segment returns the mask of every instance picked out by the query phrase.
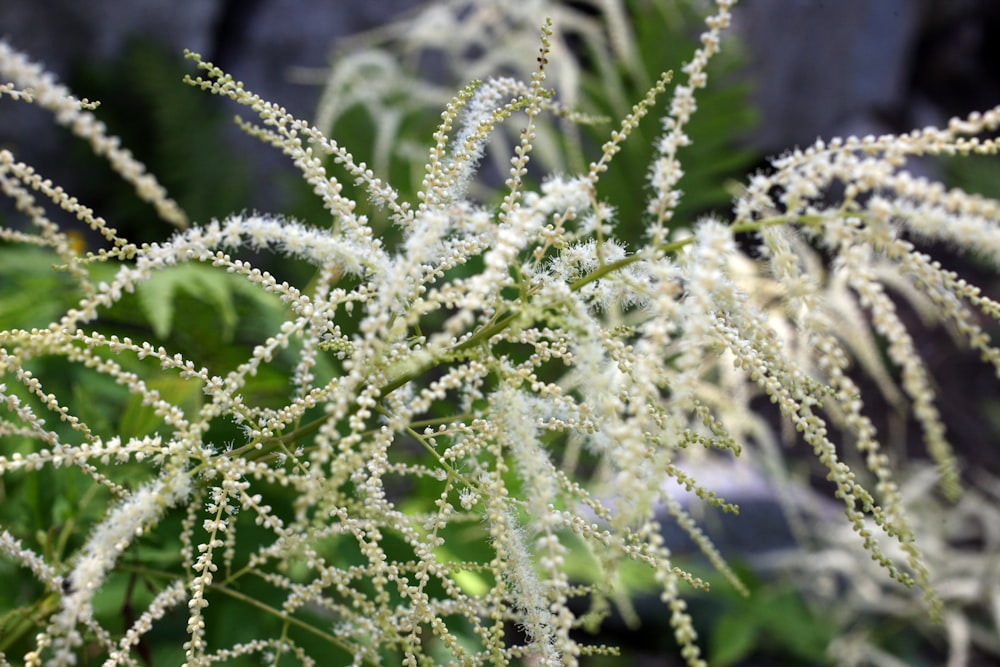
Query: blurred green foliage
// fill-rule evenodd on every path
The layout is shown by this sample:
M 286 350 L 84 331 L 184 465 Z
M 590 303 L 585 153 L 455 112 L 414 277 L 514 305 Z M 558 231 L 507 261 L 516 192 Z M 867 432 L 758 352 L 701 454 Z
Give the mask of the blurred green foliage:
M 685 172 L 679 184 L 683 195 L 670 223 L 679 228 L 691 227 L 699 216 L 711 212 L 721 212 L 723 218 L 727 217 L 732 185 L 740 180 L 762 156 L 741 144 L 756 122 L 756 113 L 750 102 L 748 84 L 735 76 L 743 61 L 737 41 L 732 39 L 723 51 L 711 61 L 708 70 L 711 84 L 697 94 L 698 111 L 685 128 L 692 144 L 681 149 L 679 156 Z M 691 3 L 666 0 L 631 0 L 627 3 L 634 18 L 635 46 L 646 69 L 640 76 L 620 65 L 616 78 L 622 86 L 613 96 L 608 89 L 606 74 L 590 70 L 583 80 L 584 110 L 596 115 L 618 120 L 628 113 L 630 105 L 642 98 L 662 68 L 675 67 L 672 86 L 684 81 L 684 75 L 675 64 L 684 62 L 698 45 L 692 26 L 698 26 L 699 15 Z M 668 111 L 669 96 L 663 97 L 624 144 L 607 172 L 600 177 L 599 196 L 616 208 L 622 239 L 641 239 L 644 228 L 648 170 L 656 151 L 656 140 L 662 132 L 660 121 Z M 589 160 L 615 127 L 609 124 L 582 125 Z
M 218 100 L 182 84 L 188 71 L 182 58 L 149 41 L 133 40 L 128 43 L 119 58 L 105 65 L 86 61 L 77 66 L 68 83 L 76 93 L 100 102 L 96 114 L 108 127 L 160 181 L 193 222 L 201 224 L 244 209 L 252 199 L 252 177 L 245 159 L 235 153 L 227 136 L 232 116 Z M 157 217 L 154 209 L 137 198 L 129 185 L 116 176 L 106 162 L 81 142 L 74 142 L 70 156 L 77 176 L 83 180 L 81 198 L 118 228 L 122 235 L 135 242 L 161 239 L 174 230 Z
M 252 189 L 249 171 L 224 140 L 223 123 L 229 121 L 214 99 L 180 84 L 185 71 L 179 59 L 146 43 L 133 42 L 120 60 L 108 68 L 81 67 L 71 85 L 82 94 L 101 101 L 100 116 L 163 183 L 193 221 L 202 222 L 243 209 Z M 93 324 L 99 331 L 159 342 L 220 374 L 242 360 L 267 331 L 273 331 L 282 306 L 237 278 L 194 265 L 163 271 Z M 699 96 L 700 111 L 688 129 L 693 145 L 685 150 L 684 199 L 673 220 L 681 226 L 729 201 L 726 181 L 738 178 L 758 157 L 739 147 L 739 139 L 755 121 L 745 87 L 727 81 L 739 58 L 722 59 L 714 66 L 713 75 L 723 80 Z M 752 600 L 720 593 L 721 607 L 707 632 L 713 665 L 732 666 L 766 648 L 808 664 L 831 632 L 792 592 L 757 582 Z M 0 523 L 22 534 L 36 534 L 50 563 L 79 547 L 70 537 L 99 518 L 110 499 L 78 470 L 44 469 L 29 475 L 5 475 L 0 481 Z M 631 1 L 638 52 L 649 70 L 644 78 L 621 69 L 619 91 L 608 91 L 605 73 L 591 71 L 583 81 L 583 111 L 620 119 L 630 103 L 641 98 L 660 68 L 684 61 L 696 45 L 691 28 L 698 16 L 684 3 Z M 58 258 L 43 250 L 0 246 L 0 328 L 45 326 L 78 299 L 65 275 L 50 269 Z M 128 438 L 152 434 L 161 422 L 152 409 L 103 376 L 51 357 L 35 362 L 60 368 L 45 375 L 60 380 L 47 391 L 76 398 L 83 419 L 96 430 Z M 139 539 L 131 549 L 131 560 L 94 600 L 102 621 L 119 618 L 124 626 L 175 573 L 179 541 L 164 541 L 162 535 L 180 535 L 180 514 L 163 519 L 179 529 L 158 531 L 160 541 Z M 171 231 L 115 177 L 104 162 L 81 148 L 71 156 L 84 180 L 85 199 L 127 237 L 136 241 L 157 240 Z M 643 123 L 602 178 L 600 196 L 617 208 L 619 223 L 633 229 L 622 238 L 641 236 L 646 173 L 660 129 L 655 113 Z M 313 640 L 299 628 L 280 628 L 275 614 L 247 614 L 247 599 L 262 609 L 279 606 L 285 595 L 265 582 L 243 580 L 234 589 L 248 598 L 212 602 L 207 625 L 228 635 L 210 643 L 224 645 L 287 632 L 308 649 Z M 55 607 L 57 597 L 43 595 L 32 577 L 21 577 L 9 561 L 1 560 L 0 580 L 19 584 L 0 587 L 0 652 L 32 637 Z M 401 118 L 397 146 L 382 177 L 399 187 L 403 198 L 413 200 L 422 162 L 414 162 L 413 145 L 426 145 L 438 121 L 437 111 L 413 109 Z M 146 637 L 140 649 L 150 664 L 181 664 L 185 615 L 176 612 Z M 377 136 L 373 120 L 360 107 L 341 116 L 331 134 L 344 139 L 359 161 L 372 161 Z M 289 176 L 297 189 L 286 213 L 315 225 L 329 224 L 328 214 L 299 179 Z M 473 562 L 488 560 L 489 545 L 463 539 L 461 527 L 452 525 L 442 557 Z M 196 409 L 203 398 L 199 384 L 165 377 L 152 386 L 173 404 Z M 249 385 L 255 403 L 289 389 L 279 364 L 265 366 Z M 588 160 L 596 158 L 613 125 L 584 125 L 580 148 Z M 351 540 L 331 539 L 324 555 L 347 563 L 364 561 Z M 415 505 L 431 505 L 440 489 L 431 481 L 405 490 Z M 236 425 L 217 425 L 211 437 L 219 448 L 239 439 Z M 590 658 L 591 664 L 630 664 L 635 658 L 626 646 L 622 658 Z M 473 589 L 492 585 L 472 572 L 458 584 Z M 8 437 L 2 443 L 6 454 L 27 446 L 28 442 Z M 345 182 L 345 195 L 361 203 L 366 199 L 353 183 Z M 650 582 L 636 581 L 629 586 L 638 597 Z M 584 556 L 577 553 L 581 580 L 588 576 Z M 143 467 L 136 466 L 130 484 L 141 484 Z M 97 263 L 90 268 L 96 275 L 114 268 Z M 336 628 L 337 618 L 326 618 L 316 625 Z M 53 425 L 70 442 L 74 437 L 65 426 Z M 241 526 L 244 541 L 254 527 Z M 293 660 L 276 658 L 272 664 L 292 664 Z M 347 657 L 330 654 L 332 664 Z M 28 610 L 28 600 L 42 600 Z

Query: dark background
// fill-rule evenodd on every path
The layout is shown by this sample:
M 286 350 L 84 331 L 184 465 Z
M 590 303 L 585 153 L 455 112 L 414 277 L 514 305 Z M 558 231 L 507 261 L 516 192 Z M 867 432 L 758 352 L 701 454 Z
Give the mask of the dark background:
M 1000 3 L 984 0 L 745 0 L 737 6 L 737 32 L 746 46 L 747 78 L 754 87 L 753 99 L 761 119 L 748 140 L 751 146 L 767 155 L 825 136 L 906 131 L 1000 103 L 1000 41 L 989 37 L 1000 33 Z M 366 2 L 319 0 L 121 0 L 4 0 L 0 5 L 0 35 L 55 73 L 64 82 L 79 79 L 80 69 L 117 62 L 134 42 L 159 45 L 179 58 L 184 47 L 201 53 L 266 98 L 278 102 L 300 117 L 312 118 L 320 90 L 293 75 L 302 68 L 324 68 L 339 38 L 383 24 L 420 4 L 415 0 L 373 0 Z M 48 115 L 5 102 L 0 108 L 0 142 L 60 183 L 72 183 L 72 172 L 59 157 L 65 149 Z M 280 190 L 269 183 L 282 160 L 270 150 L 257 150 L 247 141 L 239 149 L 256 151 L 250 164 L 259 164 L 251 207 L 273 208 L 282 205 Z

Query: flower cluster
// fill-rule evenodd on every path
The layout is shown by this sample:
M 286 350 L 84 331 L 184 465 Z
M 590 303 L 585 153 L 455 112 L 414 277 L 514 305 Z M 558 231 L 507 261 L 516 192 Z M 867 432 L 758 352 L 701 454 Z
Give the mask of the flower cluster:
M 0 229 L 0 240 L 48 247 L 76 284 L 80 299 L 45 327 L 0 330 L 0 480 L 13 483 L 47 473 L 71 474 L 104 509 L 69 526 L 73 537 L 56 550 L 0 525 L 0 553 L 39 580 L 44 611 L 20 637 L 24 664 L 66 666 L 99 656 L 105 665 L 134 665 L 147 636 L 182 614 L 184 664 L 207 665 L 253 655 L 276 663 L 284 653 L 305 664 L 358 664 L 577 664 L 581 656 L 614 650 L 588 643 L 579 629 L 601 624 L 629 568 L 645 569 L 667 607 L 681 653 L 690 666 L 706 664 L 682 594 L 706 583 L 680 567 L 663 537 L 661 521 L 675 520 L 738 588 L 742 584 L 666 482 L 671 477 L 715 507 L 737 510 L 686 472 L 685 460 L 768 449 L 774 433 L 753 399 L 766 396 L 822 464 L 858 542 L 891 577 L 921 588 L 933 613 L 940 606 L 882 441 L 866 411 L 850 365 L 856 358 L 877 377 L 889 397 L 912 404 L 945 494 L 958 495 L 961 481 L 934 401 L 933 384 L 895 305 L 897 292 L 948 324 L 1000 372 L 1000 354 L 981 322 L 1000 318 L 1000 305 L 920 251 L 918 240 L 937 239 L 1000 261 L 999 203 L 915 179 L 904 168 L 912 155 L 994 152 L 1000 109 L 909 135 L 835 140 L 782 156 L 738 193 L 729 222 L 709 217 L 680 232 L 672 223 L 686 131 L 735 0 L 717 0 L 699 48 L 673 92 L 649 176 L 646 239 L 617 238 L 615 212 L 600 202 L 601 178 L 623 143 L 671 81 L 665 75 L 623 120 L 581 175 L 551 175 L 536 188 L 528 178 L 539 117 L 558 108 L 546 84 L 552 29 L 543 27 L 537 70 L 528 82 L 500 78 L 472 83 L 447 105 L 425 162 L 421 193 L 411 202 L 333 139 L 194 54 L 190 84 L 249 109 L 241 127 L 286 154 L 325 207 L 328 219 L 299 222 L 268 214 L 242 214 L 189 226 L 163 191 L 72 97 L 23 56 L 0 42 L 1 95 L 50 107 L 181 230 L 161 243 L 131 244 L 88 208 L 5 150 L 0 152 L 0 185 L 31 227 Z M 272 328 L 241 322 L 253 342 L 242 359 L 201 359 L 170 342 L 125 335 L 108 316 L 159 276 L 200 265 L 269 298 Z M 95 418 L 82 392 L 56 395 L 52 370 L 119 389 L 153 425 L 135 436 L 116 420 Z M 492 207 L 467 193 L 487 143 L 516 115 L 521 124 L 502 191 Z M 110 246 L 83 256 L 45 213 L 47 204 L 67 209 Z M 219 645 L 213 627 L 237 622 L 231 610 L 262 616 L 271 635 Z M 126 588 L 123 632 L 98 612 L 100 598 L 123 589 L 120 577 L 143 578 L 150 592 L 144 598 Z M 308 280 L 295 285 L 256 264 L 269 253 L 311 268 Z M 334 169 L 362 188 L 394 226 L 390 236 L 349 196 Z M 868 469 L 851 469 L 844 449 L 859 451 Z M 899 374 L 897 389 L 881 355 Z

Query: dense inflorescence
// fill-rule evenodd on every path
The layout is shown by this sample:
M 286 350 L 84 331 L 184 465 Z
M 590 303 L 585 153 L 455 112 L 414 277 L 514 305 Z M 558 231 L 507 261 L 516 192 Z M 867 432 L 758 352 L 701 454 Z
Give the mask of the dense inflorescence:
M 324 226 L 255 212 L 190 226 L 176 204 L 78 100 L 22 55 L 0 43 L 0 96 L 45 106 L 110 162 L 179 232 L 162 242 L 137 245 L 7 150 L 0 150 L 0 186 L 30 225 L 0 229 L 0 240 L 49 248 L 79 289 L 79 300 L 46 326 L 0 330 L 0 477 L 5 480 L 74 468 L 107 504 L 67 554 L 40 553 L 28 536 L 0 526 L 0 552 L 29 571 L 51 599 L 24 664 L 76 665 L 85 649 L 108 665 L 133 664 L 144 636 L 172 613 L 185 613 L 185 664 L 204 665 L 256 654 L 317 664 L 305 645 L 323 641 L 347 663 L 574 664 L 585 653 L 613 650 L 587 644 L 576 631 L 604 617 L 626 567 L 647 567 L 665 604 L 687 664 L 705 664 L 681 591 L 705 582 L 677 566 L 660 530 L 664 507 L 736 586 L 742 585 L 666 483 L 668 476 L 718 508 L 737 509 L 685 472 L 684 457 L 701 448 L 727 457 L 769 439 L 770 426 L 750 402 L 765 395 L 822 463 L 859 543 L 894 579 L 921 587 L 933 612 L 939 605 L 886 454 L 849 367 L 855 358 L 877 375 L 886 393 L 912 404 L 946 495 L 958 495 L 961 480 L 934 402 L 933 384 L 899 315 L 890 287 L 946 322 L 1000 372 L 1000 355 L 980 323 L 1000 317 L 998 304 L 923 253 L 915 243 L 930 238 L 1000 261 L 999 203 L 914 178 L 904 167 L 918 155 L 995 152 L 998 109 L 907 135 L 832 140 L 781 156 L 737 194 L 729 222 L 708 217 L 685 229 L 673 223 L 688 125 L 734 1 L 718 0 L 694 57 L 678 72 L 647 182 L 635 185 L 648 199 L 645 239 L 617 238 L 615 213 L 599 200 L 601 177 L 624 141 L 672 81 L 664 75 L 611 134 L 600 156 L 581 175 L 550 175 L 536 187 L 528 176 L 538 118 L 561 108 L 546 85 L 551 29 L 543 29 L 537 70 L 526 83 L 502 78 L 473 82 L 445 108 L 424 168 L 421 192 L 411 202 L 334 140 L 195 55 L 190 84 L 243 106 L 254 115 L 241 126 L 288 156 L 330 215 Z M 194 263 L 234 277 L 271 298 L 281 320 L 240 361 L 221 369 L 160 343 L 115 331 L 105 315 L 159 276 Z M 142 436 L 122 436 L 110 423 L 87 423 L 76 400 L 49 392 L 43 360 L 52 358 L 117 385 L 153 413 L 157 428 Z M 145 569 L 155 593 L 123 632 L 101 623 L 94 602 L 119 568 L 176 538 L 174 560 Z M 469 196 L 469 185 L 496 129 L 516 119 L 521 125 L 495 206 Z M 211 610 L 224 599 L 273 618 L 277 633 L 225 646 L 213 644 Z M 46 214 L 47 204 L 65 209 L 105 240 L 107 247 L 84 255 Z M 392 222 L 391 243 L 329 170 L 339 167 Z M 293 285 L 255 264 L 268 253 L 313 267 L 309 281 Z M 197 387 L 199 400 L 174 401 L 159 381 L 165 377 Z M 255 392 L 258 375 L 284 377 L 282 399 Z M 860 451 L 867 471 L 845 464 L 844 447 Z M 249 582 L 278 604 L 255 601 L 240 590 Z M 882 355 L 899 371 L 899 389 L 886 374 Z M 752 233 L 757 244 L 751 256 L 736 236 Z M 569 561 L 592 560 L 589 576 Z

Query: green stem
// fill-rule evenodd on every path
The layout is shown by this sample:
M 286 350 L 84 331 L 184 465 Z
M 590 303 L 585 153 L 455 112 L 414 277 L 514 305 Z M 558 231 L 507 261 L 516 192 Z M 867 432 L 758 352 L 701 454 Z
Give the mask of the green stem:
M 777 216 L 760 220 L 731 225 L 730 230 L 735 234 L 758 231 L 766 227 L 796 223 L 806 225 L 813 225 L 822 221 L 823 217 L 815 215 L 802 215 L 798 216 Z M 572 283 L 570 287 L 571 291 L 577 291 L 586 285 L 602 278 L 611 273 L 634 263 L 640 259 L 640 255 L 634 254 L 610 263 L 604 264 L 585 276 Z M 662 245 L 659 249 L 663 254 L 670 254 L 675 253 L 684 247 L 693 243 L 694 236 Z
M 51 592 L 36 601 L 30 606 L 15 608 L 0 616 L 0 655 L 4 655 L 11 647 L 30 633 L 44 626 L 48 618 L 60 608 L 60 597 L 56 592 Z
M 459 481 L 467 487 L 471 489 L 476 489 L 478 488 L 457 471 L 429 444 L 423 436 L 411 427 L 406 427 L 406 432 L 419 442 L 437 461 L 440 466 L 446 470 L 451 477 Z
M 346 651 L 353 654 L 352 647 L 336 636 L 323 631 L 287 613 L 220 583 L 211 583 L 209 588 L 251 606 L 277 618 L 289 625 L 297 627 L 324 640 L 334 644 Z M 141 576 L 171 581 L 178 579 L 176 574 L 162 570 L 125 564 L 118 566 L 121 571 L 134 573 Z M 370 660 L 365 660 L 365 664 L 376 665 Z M 226 581 L 231 581 L 235 578 L 231 577 Z
M 351 646 L 338 637 L 323 631 L 287 613 L 240 592 L 218 584 L 211 584 L 209 588 L 247 604 L 275 617 L 287 624 L 298 628 L 336 645 L 350 654 L 354 653 Z M 365 659 L 364 664 L 374 665 L 378 664 L 369 659 Z
M 380 399 L 440 365 L 444 360 L 478 345 L 511 326 L 521 316 L 522 310 L 513 308 L 498 316 L 467 339 L 456 345 L 441 356 L 433 359 L 417 368 L 403 373 L 386 383 L 379 392 Z M 758 231 L 766 227 L 789 224 L 814 225 L 822 222 L 823 218 L 817 215 L 797 215 L 793 216 L 778 216 L 731 225 L 730 229 L 734 234 Z M 641 255 L 634 254 L 612 262 L 604 264 L 571 284 L 570 289 L 576 292 L 586 285 L 641 260 Z M 329 416 L 323 416 L 289 433 L 269 439 L 264 442 L 290 442 L 313 433 L 329 420 Z M 694 242 L 694 236 L 662 245 L 659 249 L 663 254 L 673 254 Z M 251 447 L 252 443 L 237 451 Z

